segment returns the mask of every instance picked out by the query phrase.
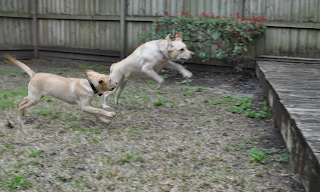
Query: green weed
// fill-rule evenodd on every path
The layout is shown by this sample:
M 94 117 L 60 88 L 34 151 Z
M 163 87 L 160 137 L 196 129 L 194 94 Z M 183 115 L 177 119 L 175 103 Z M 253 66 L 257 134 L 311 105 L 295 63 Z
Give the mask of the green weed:
M 131 104 L 133 104 L 134 105 L 139 103 L 135 100 L 130 99 Z
M 51 102 L 53 101 L 52 97 L 48 96 L 46 96 L 41 99 L 42 101 Z
M 7 144 L 6 142 L 5 147 L 10 149 L 14 149 L 15 147 L 11 145 L 8 143 Z
M 165 99 L 160 98 L 154 101 L 153 102 L 154 105 L 156 106 L 160 106 L 164 104 L 164 103 L 168 101 L 169 100 Z
M 252 148 L 249 152 L 250 157 L 251 155 L 250 162 L 252 162 L 263 163 L 261 164 L 265 163 L 266 153 L 264 151 L 256 149 L 257 148 Z
M 20 88 L 14 91 L 11 92 L 16 95 L 26 96 L 28 92 L 28 88 L 26 87 L 24 88 Z
M 289 153 L 288 149 L 285 149 L 279 152 L 283 154 L 284 155 L 277 160 L 279 162 L 281 162 L 288 163 L 290 159 L 290 151 Z
M 71 130 L 75 131 L 87 132 L 87 129 L 84 128 L 79 125 L 73 125 L 66 128 L 69 129 L 73 129 Z
M 11 73 L 10 75 L 11 77 L 15 77 L 18 76 L 14 73 Z
M 23 188 L 21 189 L 26 189 L 30 187 L 32 187 L 32 185 L 29 181 L 29 180 L 24 177 L 24 174 L 20 174 L 22 175 L 12 175 L 12 179 L 8 180 L 1 181 L 11 190 L 15 190 L 21 188 L 19 189 Z
M 160 75 L 161 77 L 165 79 L 168 78 L 167 74 L 163 74 L 165 75 Z
M 185 88 L 183 94 L 185 96 L 190 96 L 191 94 L 190 88 Z
M 75 116 L 71 117 L 67 117 L 66 120 L 67 121 L 76 121 L 77 119 L 77 117 Z
M 15 107 L 15 103 L 10 99 L 1 99 L 0 102 L 0 107 L 8 108 L 11 107 Z
M 226 108 L 228 112 L 240 114 L 243 113 L 244 113 L 245 116 L 252 118 L 262 119 L 263 118 L 270 118 L 272 117 L 271 110 L 268 105 L 266 100 L 262 102 L 258 103 L 263 105 L 264 111 L 255 112 L 253 109 L 251 101 L 249 97 L 250 96 L 243 96 L 243 99 L 231 96 L 227 96 L 226 98 L 220 98 L 213 100 L 210 101 L 211 104 L 214 105 L 226 103 L 230 103 L 230 101 L 232 105 Z
M 187 84 L 188 84 L 192 82 L 192 80 L 190 79 L 186 79 L 184 80 L 180 83 Z
M 82 65 L 78 66 L 83 69 L 94 69 L 94 66 Z
M 33 152 L 29 153 L 28 157 L 36 158 L 37 157 L 43 157 L 42 153 L 41 155 L 40 152 L 36 152 L 32 151 Z
M 196 92 L 209 92 L 209 90 L 201 87 L 198 87 L 196 90 Z
M 152 85 L 156 84 L 156 82 L 152 80 L 147 80 L 148 85 L 149 84 L 153 84 Z
M 252 136 L 251 139 L 253 141 L 259 141 L 259 136 Z
M 125 158 L 120 160 L 122 162 L 126 163 L 130 162 L 137 161 L 143 162 L 143 159 L 139 156 L 143 155 L 140 153 L 132 152 L 131 154 L 129 153 L 125 154 Z
M 157 91 L 154 91 L 154 93 L 159 94 L 164 94 L 166 93 L 159 90 L 155 90 Z
M 48 116 L 53 114 L 51 113 L 55 110 L 53 109 L 43 108 L 45 109 L 39 109 L 35 110 L 36 115 L 38 116 L 42 115 L 43 116 Z
M 145 102 L 150 102 L 152 100 L 147 96 L 146 95 L 141 97 Z

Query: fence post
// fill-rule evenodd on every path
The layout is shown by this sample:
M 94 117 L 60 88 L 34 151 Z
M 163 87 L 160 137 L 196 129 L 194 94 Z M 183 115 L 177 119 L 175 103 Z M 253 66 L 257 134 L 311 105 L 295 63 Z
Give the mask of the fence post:
M 33 37 L 34 53 L 34 58 L 38 58 L 38 46 L 37 48 L 38 40 L 37 42 L 38 38 L 38 34 L 37 31 L 38 33 L 37 26 L 37 4 L 38 6 L 37 1 L 39 0 L 33 0 L 33 24 L 32 22 L 33 26 Z
M 120 59 L 123 59 L 125 57 L 127 44 L 127 34 L 126 19 L 127 9 L 126 0 L 121 0 L 120 17 L 120 38 L 121 44 Z

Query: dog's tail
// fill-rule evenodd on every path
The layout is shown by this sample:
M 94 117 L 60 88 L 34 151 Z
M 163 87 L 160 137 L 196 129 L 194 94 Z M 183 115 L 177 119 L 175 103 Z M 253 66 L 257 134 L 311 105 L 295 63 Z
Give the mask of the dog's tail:
M 35 72 L 28 67 L 28 66 L 21 62 L 17 60 L 8 54 L 5 54 L 5 58 L 22 69 L 30 76 L 31 79 L 35 74 Z

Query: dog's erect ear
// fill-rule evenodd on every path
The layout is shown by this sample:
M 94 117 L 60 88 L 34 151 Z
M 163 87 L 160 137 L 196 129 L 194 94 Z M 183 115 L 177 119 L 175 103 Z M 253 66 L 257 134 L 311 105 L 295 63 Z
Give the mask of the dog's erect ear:
M 167 39 L 166 48 L 171 48 L 172 46 L 172 42 L 171 37 L 170 39 L 171 34 L 168 34 L 165 39 L 166 41 Z
M 177 32 L 176 31 L 175 41 L 182 41 L 182 37 L 181 33 Z

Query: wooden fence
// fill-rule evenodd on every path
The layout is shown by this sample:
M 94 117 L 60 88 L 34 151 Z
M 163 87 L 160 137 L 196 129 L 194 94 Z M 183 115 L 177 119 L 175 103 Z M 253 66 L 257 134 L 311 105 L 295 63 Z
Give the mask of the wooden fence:
M 254 57 L 261 55 L 269 55 L 299 57 L 320 58 L 320 1 L 316 0 L 0 0 L 0 58 L 4 52 L 8 52 L 22 59 L 39 58 L 62 58 L 109 62 L 109 63 L 117 61 L 134 50 L 139 44 L 137 37 L 145 27 L 149 30 L 151 22 L 155 20 L 156 13 L 160 15 L 167 11 L 172 15 L 180 14 L 182 10 L 195 16 L 203 12 L 224 16 L 235 16 L 238 12 L 242 17 L 253 16 L 264 16 L 268 19 L 264 22 L 267 27 L 265 35 L 255 39 L 250 50 Z M 221 62 L 210 61 L 205 64 L 223 65 Z M 253 68 L 254 64 L 250 63 L 244 67 Z

